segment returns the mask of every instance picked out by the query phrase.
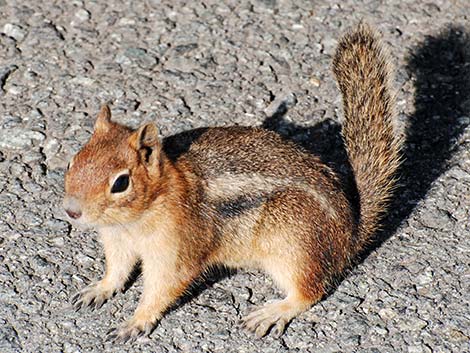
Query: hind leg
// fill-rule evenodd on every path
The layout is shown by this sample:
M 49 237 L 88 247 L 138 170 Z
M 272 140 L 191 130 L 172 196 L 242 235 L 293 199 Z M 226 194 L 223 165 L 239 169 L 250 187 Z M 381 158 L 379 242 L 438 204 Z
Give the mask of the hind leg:
M 265 269 L 288 295 L 285 298 L 271 303 L 268 303 L 256 309 L 248 315 L 242 321 L 243 325 L 250 331 L 254 332 L 257 337 L 263 337 L 270 331 L 276 338 L 282 335 L 286 326 L 292 319 L 308 309 L 322 298 L 324 291 L 321 282 L 315 283 L 315 277 L 300 270 L 300 265 L 296 271 L 288 271 L 296 264 L 281 262 L 280 264 L 278 259 L 276 264 L 270 263 L 265 264 Z M 293 272 L 297 272 L 296 276 Z M 302 273 L 299 277 L 299 272 Z
M 338 218 L 339 211 L 328 204 L 317 201 L 327 197 L 319 191 L 314 194 L 293 189 L 279 194 L 264 206 L 264 212 L 260 218 L 252 244 L 253 257 L 258 259 L 258 263 L 274 280 L 286 294 L 285 299 L 272 303 L 267 304 L 250 314 L 243 320 L 246 327 L 259 337 L 264 336 L 272 327 L 272 333 L 278 336 L 282 334 L 287 323 L 296 316 L 305 311 L 322 298 L 325 293 L 325 289 L 334 274 L 339 272 L 345 262 L 345 254 L 348 248 L 345 244 L 348 234 L 346 230 L 348 223 L 343 227 L 342 218 Z

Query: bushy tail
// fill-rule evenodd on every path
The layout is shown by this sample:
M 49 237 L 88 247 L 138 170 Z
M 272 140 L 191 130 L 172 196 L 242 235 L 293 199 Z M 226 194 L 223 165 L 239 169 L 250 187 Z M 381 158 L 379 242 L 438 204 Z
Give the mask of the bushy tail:
M 389 57 L 377 34 L 367 24 L 360 24 L 357 28 L 344 36 L 340 41 L 333 60 L 333 70 L 343 97 L 344 120 L 342 132 L 350 162 L 353 170 L 360 199 L 359 249 L 367 242 L 378 228 L 382 215 L 385 211 L 396 181 L 395 175 L 401 159 L 400 152 L 403 141 L 394 132 L 395 106 L 395 99 L 391 81 L 392 76 Z

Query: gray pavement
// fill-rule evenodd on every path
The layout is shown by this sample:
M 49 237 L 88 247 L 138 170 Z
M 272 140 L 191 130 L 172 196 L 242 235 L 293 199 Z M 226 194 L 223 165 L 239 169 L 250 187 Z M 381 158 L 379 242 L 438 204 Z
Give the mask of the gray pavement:
M 466 0 L 314 1 L 144 1 L 0 1 L 0 352 L 308 352 L 470 352 L 470 5 Z M 381 234 L 360 262 L 327 298 L 292 322 L 282 339 L 256 339 L 235 325 L 252 307 L 279 296 L 270 279 L 260 273 L 243 271 L 206 282 L 190 297 L 165 316 L 151 336 L 126 345 L 104 343 L 106 332 L 131 316 L 143 287 L 139 277 L 127 292 L 116 296 L 97 311 L 74 312 L 69 302 L 71 295 L 103 273 L 103 254 L 94 232 L 74 229 L 65 221 L 61 208 L 64 169 L 70 157 L 88 140 L 100 103 L 110 102 L 115 119 L 134 127 L 146 120 L 156 121 L 165 136 L 196 127 L 222 125 L 262 125 L 274 129 L 318 154 L 340 172 L 344 155 L 338 133 L 341 119 L 340 98 L 329 67 L 339 35 L 363 18 L 376 25 L 386 35 L 397 69 L 398 106 L 401 124 L 406 126 L 409 135 L 400 186 Z

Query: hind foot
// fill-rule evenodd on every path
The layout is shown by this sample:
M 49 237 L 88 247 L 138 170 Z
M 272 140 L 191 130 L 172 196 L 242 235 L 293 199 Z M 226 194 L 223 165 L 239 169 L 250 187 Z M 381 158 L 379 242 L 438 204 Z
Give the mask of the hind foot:
M 283 334 L 287 324 L 296 316 L 307 309 L 311 305 L 306 305 L 303 303 L 294 302 L 286 299 L 266 304 L 258 309 L 255 310 L 245 317 L 242 321 L 243 326 L 250 331 L 255 333 L 258 338 L 264 337 L 269 331 L 274 337 L 278 338 Z

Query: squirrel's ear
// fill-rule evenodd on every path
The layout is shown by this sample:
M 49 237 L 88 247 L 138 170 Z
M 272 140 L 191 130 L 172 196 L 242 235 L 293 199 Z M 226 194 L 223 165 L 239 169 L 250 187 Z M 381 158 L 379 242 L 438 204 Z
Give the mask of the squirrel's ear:
M 147 123 L 141 127 L 131 135 L 129 141 L 131 145 L 141 156 L 143 161 L 147 164 L 152 164 L 160 159 L 161 144 L 158 135 L 158 129 L 155 124 L 151 123 Z
M 95 124 L 94 128 L 95 132 L 108 132 L 111 126 L 111 112 L 108 106 L 106 104 L 102 106 L 97 118 Z

